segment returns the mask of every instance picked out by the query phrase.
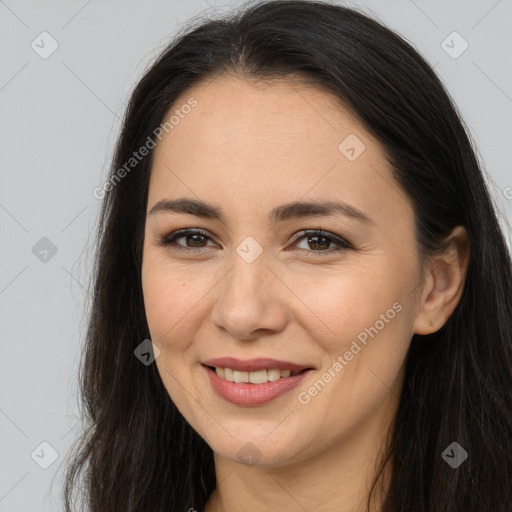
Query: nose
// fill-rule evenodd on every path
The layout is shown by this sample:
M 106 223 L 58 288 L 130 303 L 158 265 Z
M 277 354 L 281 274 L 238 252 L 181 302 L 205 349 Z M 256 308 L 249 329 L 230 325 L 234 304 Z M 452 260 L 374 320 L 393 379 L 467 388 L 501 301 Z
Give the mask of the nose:
M 233 264 L 231 268 L 218 285 L 212 316 L 213 323 L 219 329 L 229 333 L 233 338 L 243 340 L 253 340 L 262 336 L 276 333 L 284 329 L 289 319 L 289 314 L 286 305 L 286 296 L 290 293 L 277 274 L 276 270 L 271 269 L 264 253 L 250 264 L 236 253 L 233 259 Z

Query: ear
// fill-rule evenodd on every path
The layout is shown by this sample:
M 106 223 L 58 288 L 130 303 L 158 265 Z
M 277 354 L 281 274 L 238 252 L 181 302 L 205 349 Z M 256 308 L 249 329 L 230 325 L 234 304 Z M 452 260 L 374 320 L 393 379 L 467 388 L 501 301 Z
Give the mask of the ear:
M 462 226 L 456 226 L 449 237 L 447 246 L 441 254 L 435 256 L 430 260 L 426 273 L 425 286 L 421 300 L 418 306 L 418 313 L 413 328 L 413 333 L 423 335 L 433 333 L 441 328 L 454 311 L 461 297 L 470 260 L 470 242 L 466 229 Z

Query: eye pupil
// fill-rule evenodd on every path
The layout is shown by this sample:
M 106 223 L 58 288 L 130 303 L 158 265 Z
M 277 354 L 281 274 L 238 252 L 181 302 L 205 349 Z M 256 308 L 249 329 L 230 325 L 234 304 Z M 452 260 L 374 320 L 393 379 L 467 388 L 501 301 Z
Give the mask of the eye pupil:
M 319 235 L 313 235 L 308 237 L 308 243 L 311 244 L 316 245 L 316 247 L 311 247 L 316 250 L 321 249 L 328 249 L 330 244 L 330 243 L 329 239 L 323 236 Z M 324 241 L 324 243 L 322 244 L 315 241 L 311 241 L 316 239 L 320 239 Z
M 190 241 L 191 238 L 197 237 L 199 237 L 199 239 L 203 239 L 202 241 L 205 242 L 204 241 L 204 236 L 200 234 L 196 233 L 195 234 L 191 234 L 187 235 L 187 241 Z M 193 247 L 204 247 L 201 245 L 195 245 L 196 242 L 198 242 L 197 238 L 192 243 L 194 244 Z M 200 244 L 201 240 L 199 242 Z

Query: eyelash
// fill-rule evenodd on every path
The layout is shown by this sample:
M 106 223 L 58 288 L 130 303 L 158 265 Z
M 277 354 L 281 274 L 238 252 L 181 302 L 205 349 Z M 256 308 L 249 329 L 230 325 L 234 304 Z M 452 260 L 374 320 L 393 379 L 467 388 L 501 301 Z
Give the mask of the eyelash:
M 346 240 L 332 233 L 319 229 L 314 230 L 304 230 L 292 236 L 292 241 L 296 242 L 303 238 L 310 236 L 319 236 L 337 244 L 338 248 L 334 250 L 312 250 L 298 249 L 315 256 L 320 256 L 324 254 L 329 254 L 338 253 L 345 250 L 354 248 Z M 164 237 L 157 240 L 157 245 L 167 247 L 173 250 L 192 252 L 199 253 L 208 247 L 185 247 L 176 244 L 176 240 L 191 235 L 200 235 L 212 241 L 213 240 L 206 232 L 196 228 L 186 228 L 169 234 Z

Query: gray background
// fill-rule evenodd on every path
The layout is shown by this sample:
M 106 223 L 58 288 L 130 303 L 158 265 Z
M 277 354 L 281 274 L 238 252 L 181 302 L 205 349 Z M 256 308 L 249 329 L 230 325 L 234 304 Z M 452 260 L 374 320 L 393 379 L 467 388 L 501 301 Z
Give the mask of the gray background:
M 236 3 L 196 1 L 123 1 L 77 0 L 62 2 L 0 0 L 1 65 L 0 70 L 0 224 L 1 228 L 0 307 L 2 350 L 0 361 L 0 512 L 61 510 L 60 492 L 64 459 L 79 430 L 76 377 L 86 321 L 87 289 L 92 259 L 91 240 L 100 204 L 92 195 L 93 188 L 102 185 L 129 93 L 150 61 L 188 19 L 201 12 L 222 13 Z M 512 122 L 512 75 L 510 71 L 512 0 L 467 1 L 384 0 L 347 3 L 374 15 L 406 37 L 434 66 L 458 105 L 476 143 L 510 245 L 510 230 L 506 225 L 512 218 L 511 130 Z M 38 36 L 45 30 L 58 44 L 57 50 L 45 60 L 31 47 L 33 40 L 41 51 L 51 49 L 50 40 Z M 456 59 L 445 51 L 459 53 L 464 41 L 448 36 L 456 30 L 470 46 Z M 43 237 L 49 238 L 58 252 L 45 254 Z M 52 449 L 39 443 L 48 442 L 59 455 L 46 470 L 40 466 L 52 462 Z

